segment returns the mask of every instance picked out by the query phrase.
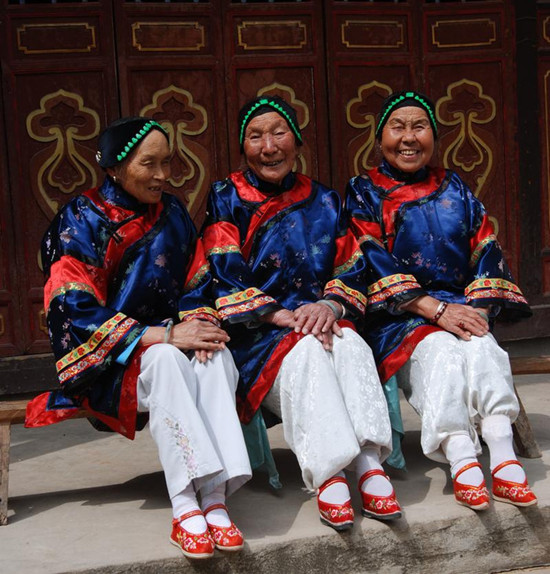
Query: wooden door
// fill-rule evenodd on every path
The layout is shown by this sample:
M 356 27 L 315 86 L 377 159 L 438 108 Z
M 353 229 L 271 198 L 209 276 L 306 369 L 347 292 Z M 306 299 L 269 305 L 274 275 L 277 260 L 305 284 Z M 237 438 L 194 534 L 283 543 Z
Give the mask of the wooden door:
M 231 169 L 237 169 L 241 163 L 238 140 L 237 118 L 240 107 L 250 99 L 263 94 L 276 94 L 288 101 L 296 110 L 304 141 L 297 162 L 297 170 L 323 181 L 330 181 L 329 147 L 329 128 L 327 110 L 323 12 L 322 3 L 311 0 L 275 3 L 267 1 L 244 2 L 223 0 L 224 16 L 227 100 L 227 118 Z
M 116 39 L 122 115 L 143 115 L 155 118 L 169 133 L 174 154 L 172 162 L 171 189 L 185 204 L 198 226 L 204 218 L 205 201 L 212 180 L 226 174 L 228 168 L 225 108 L 226 96 L 223 54 L 221 4 L 220 0 L 193 2 L 133 2 L 116 0 L 115 5 Z
M 9 164 L 9 206 L 13 219 L 8 226 L 15 242 L 15 252 L 10 258 L 9 303 L 11 310 L 4 322 L 4 333 L 17 333 L 8 346 L 0 346 L 1 354 L 27 354 L 49 352 L 50 348 L 44 317 L 42 294 L 43 278 L 40 266 L 39 247 L 43 233 L 59 207 L 74 195 L 98 183 L 101 175 L 93 156 L 100 127 L 118 113 L 118 98 L 113 50 L 112 4 L 104 1 L 63 4 L 30 3 L 25 4 L 3 2 L 2 11 L 2 48 L 5 142 Z

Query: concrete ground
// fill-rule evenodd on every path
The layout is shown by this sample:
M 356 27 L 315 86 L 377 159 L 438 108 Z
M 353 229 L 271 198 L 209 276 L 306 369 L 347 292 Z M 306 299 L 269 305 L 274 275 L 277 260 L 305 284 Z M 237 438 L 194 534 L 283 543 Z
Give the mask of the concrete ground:
M 354 530 L 339 534 L 319 522 L 315 500 L 304 491 L 296 461 L 283 440 L 280 425 L 269 431 L 284 489 L 277 491 L 270 489 L 264 475 L 258 474 L 229 500 L 230 514 L 246 536 L 246 548 L 238 555 L 216 554 L 212 560 L 190 564 L 168 540 L 172 513 L 154 445 L 146 428 L 132 443 L 117 435 L 98 433 L 84 419 L 38 429 L 25 429 L 19 424 L 12 428 L 10 479 L 9 524 L 0 528 L 0 570 L 1 574 L 118 573 L 248 573 L 321 574 L 381 572 L 391 574 L 414 573 L 462 574 L 491 573 L 531 568 L 537 574 L 550 571 L 533 567 L 550 563 L 550 375 L 516 377 L 516 383 L 543 453 L 542 459 L 522 459 L 533 488 L 539 498 L 539 506 L 522 509 L 503 503 L 493 503 L 488 511 L 477 513 L 455 504 L 448 469 L 425 458 L 419 448 L 419 419 L 404 402 L 402 406 L 407 431 L 404 447 L 409 472 L 391 474 L 404 514 L 401 519 L 389 524 L 356 516 Z M 490 486 L 486 448 L 481 459 Z M 359 496 L 353 491 L 354 507 L 359 510 Z

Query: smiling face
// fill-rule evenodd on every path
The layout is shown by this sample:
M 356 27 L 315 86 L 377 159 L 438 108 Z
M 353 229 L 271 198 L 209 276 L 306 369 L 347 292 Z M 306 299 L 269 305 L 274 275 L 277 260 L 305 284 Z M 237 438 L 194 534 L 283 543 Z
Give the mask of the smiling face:
M 143 140 L 133 154 L 124 162 L 118 166 L 107 169 L 107 173 L 112 176 L 116 176 L 117 181 L 127 193 L 133 196 L 141 203 L 152 204 L 159 202 L 166 187 L 166 181 L 170 176 L 171 169 L 170 164 L 171 155 L 167 139 L 159 130 L 152 130 Z
M 434 135 L 427 114 L 423 109 L 413 106 L 408 106 L 396 110 L 391 114 L 382 131 L 381 146 L 383 155 L 390 165 L 405 173 L 414 173 L 429 163 L 434 151 Z
M 243 145 L 245 160 L 250 169 L 261 179 L 269 183 L 280 184 L 285 176 L 292 170 L 297 156 L 297 150 L 295 138 L 286 121 L 276 112 L 268 112 L 252 119 L 246 128 Z

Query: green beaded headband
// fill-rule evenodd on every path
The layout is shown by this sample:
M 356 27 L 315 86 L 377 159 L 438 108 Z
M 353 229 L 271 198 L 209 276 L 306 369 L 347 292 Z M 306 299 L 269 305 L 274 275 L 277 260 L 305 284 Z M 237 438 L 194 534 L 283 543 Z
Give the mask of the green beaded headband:
M 280 114 L 287 122 L 292 131 L 298 140 L 299 144 L 303 144 L 300 128 L 285 108 L 284 106 L 275 101 L 265 98 L 260 98 L 251 105 L 244 115 L 242 115 L 239 139 L 239 142 L 242 148 L 245 130 L 253 114 L 260 108 L 264 106 L 269 106 L 274 109 L 274 111 Z
M 127 156 L 140 140 L 154 127 L 158 128 L 164 133 L 166 133 L 160 124 L 153 120 L 150 120 L 135 134 L 125 146 L 121 152 L 116 156 L 119 163 L 127 157 Z
M 432 128 L 434 132 L 434 136 L 437 137 L 437 125 L 432 103 L 428 99 L 417 93 L 411 91 L 409 92 L 401 92 L 400 94 L 396 94 L 393 100 L 391 95 L 389 101 L 384 107 L 376 129 L 376 137 L 380 138 L 382 130 L 389 116 L 396 107 L 397 106 L 406 100 L 412 100 L 417 103 L 417 107 L 420 107 L 426 111 Z

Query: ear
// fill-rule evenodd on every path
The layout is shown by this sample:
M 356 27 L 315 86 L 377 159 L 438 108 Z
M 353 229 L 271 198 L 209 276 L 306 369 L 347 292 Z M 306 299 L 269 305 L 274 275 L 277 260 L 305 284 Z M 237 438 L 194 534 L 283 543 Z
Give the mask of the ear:
M 112 178 L 114 178 L 116 176 L 116 172 L 114 168 L 106 168 L 106 173 Z

